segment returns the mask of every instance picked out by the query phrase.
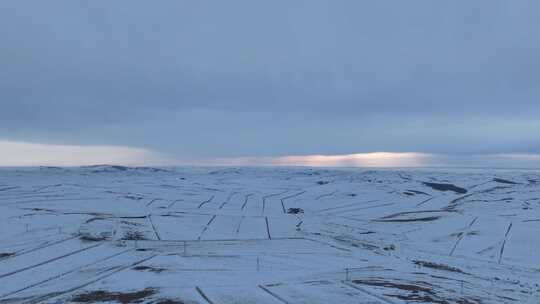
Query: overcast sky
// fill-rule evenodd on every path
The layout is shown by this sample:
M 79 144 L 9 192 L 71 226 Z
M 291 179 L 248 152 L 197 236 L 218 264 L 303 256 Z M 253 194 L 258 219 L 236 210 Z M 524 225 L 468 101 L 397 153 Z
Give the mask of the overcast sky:
M 0 141 L 28 143 L 135 147 L 166 154 L 177 159 L 194 159 L 381 152 L 410 152 L 464 156 L 484 154 L 540 154 L 540 2 L 536 0 L 436 1 L 333 0 L 241 1 L 34 1 L 2 0 L 0 6 Z

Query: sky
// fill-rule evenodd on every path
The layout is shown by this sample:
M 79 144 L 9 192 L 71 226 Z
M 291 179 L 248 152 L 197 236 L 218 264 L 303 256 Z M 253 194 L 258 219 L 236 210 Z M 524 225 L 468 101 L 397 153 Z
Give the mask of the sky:
M 208 1 L 32 1 L 0 0 L 0 165 L 50 164 L 71 165 L 93 162 L 152 164 L 326 164 L 375 165 L 495 165 L 512 163 L 519 166 L 540 165 L 540 2 L 533 0 L 446 1 L 328 0 L 264 1 L 252 0 Z M 14 157 L 22 146 L 26 152 Z

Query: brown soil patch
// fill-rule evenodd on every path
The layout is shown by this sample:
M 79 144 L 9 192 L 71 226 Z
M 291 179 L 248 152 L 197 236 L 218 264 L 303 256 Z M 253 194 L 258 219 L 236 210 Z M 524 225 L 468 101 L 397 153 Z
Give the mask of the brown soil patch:
M 160 273 L 166 270 L 167 269 L 162 268 L 159 268 L 147 266 L 137 266 L 131 269 L 139 271 L 145 271 L 157 273 Z
M 71 299 L 72 302 L 81 303 L 94 303 L 101 302 L 114 301 L 125 304 L 126 303 L 140 303 L 146 298 L 155 294 L 156 290 L 152 288 L 148 288 L 139 291 L 131 292 L 111 292 L 102 290 L 92 291 L 87 292 L 76 295 Z
M 424 185 L 436 190 L 445 192 L 446 191 L 450 191 L 454 192 L 458 194 L 465 194 L 468 192 L 467 189 L 462 188 L 454 185 L 453 184 L 437 183 L 427 182 L 423 182 Z
M 413 260 L 414 264 L 424 267 L 441 270 L 459 273 L 466 274 L 465 272 L 458 268 L 443 264 L 441 264 L 425 261 Z
M 14 255 L 16 253 L 0 253 L 0 259 L 9 257 Z

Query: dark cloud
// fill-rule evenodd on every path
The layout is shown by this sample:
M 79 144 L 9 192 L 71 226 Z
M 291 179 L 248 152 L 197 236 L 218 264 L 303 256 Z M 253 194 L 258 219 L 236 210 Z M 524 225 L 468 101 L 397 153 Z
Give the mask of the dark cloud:
M 274 155 L 324 153 L 350 153 L 376 151 L 410 151 L 459 154 L 476 153 L 539 153 L 540 77 L 540 3 L 536 1 L 463 1 L 457 2 L 413 1 L 162 1 L 155 3 L 140 1 L 97 2 L 93 1 L 0 1 L 0 138 L 58 143 L 135 145 L 190 156 Z

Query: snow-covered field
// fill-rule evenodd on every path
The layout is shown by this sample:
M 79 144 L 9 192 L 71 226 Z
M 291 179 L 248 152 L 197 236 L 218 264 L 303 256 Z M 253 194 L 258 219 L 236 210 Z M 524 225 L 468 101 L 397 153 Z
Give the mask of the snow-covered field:
M 165 169 L 93 166 L 81 168 L 51 168 L 0 169 L 0 303 L 211 303 L 220 304 L 275 303 L 308 304 L 325 303 L 540 303 L 540 171 L 464 170 L 391 170 L 280 168 L 186 168 Z

